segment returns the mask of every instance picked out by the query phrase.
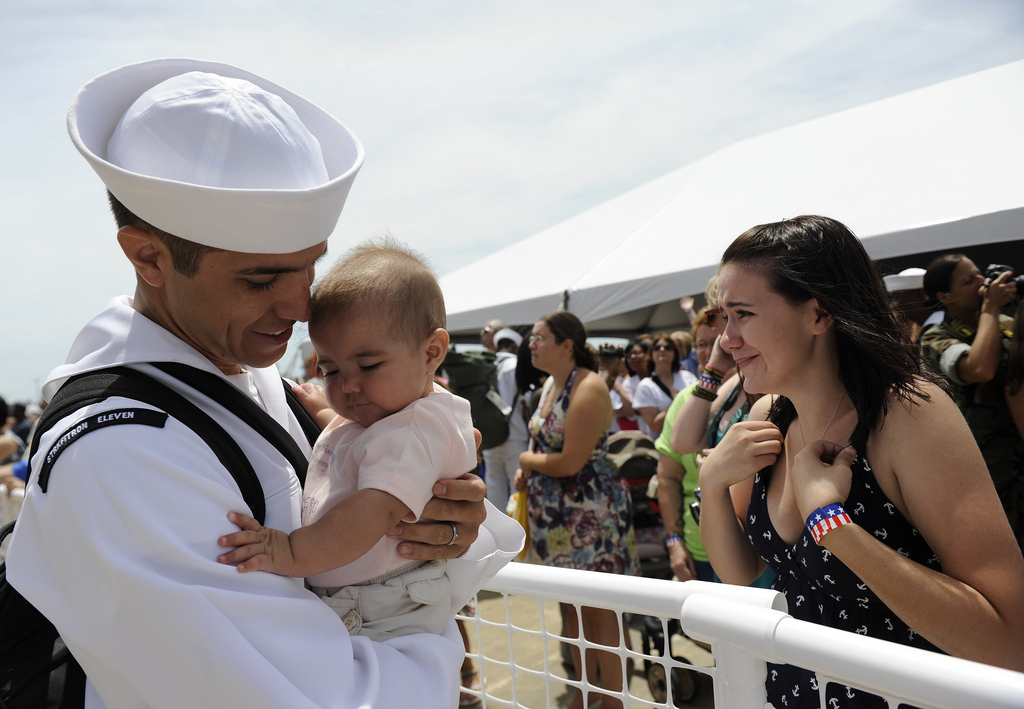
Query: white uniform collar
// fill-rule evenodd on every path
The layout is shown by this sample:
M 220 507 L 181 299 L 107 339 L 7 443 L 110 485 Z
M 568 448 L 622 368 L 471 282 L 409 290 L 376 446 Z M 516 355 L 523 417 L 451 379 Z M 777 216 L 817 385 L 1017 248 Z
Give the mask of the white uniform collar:
M 173 334 L 132 308 L 133 299 L 129 296 L 119 296 L 110 301 L 106 307 L 84 327 L 75 340 L 65 364 L 57 367 L 50 373 L 42 390 L 44 399 L 49 401 L 66 379 L 74 375 L 116 365 L 175 361 L 223 376 L 207 358 Z M 279 374 L 275 365 L 267 368 L 246 368 L 259 395 L 257 399 L 275 418 L 286 417 L 287 407 Z M 252 396 L 247 386 L 243 391 Z

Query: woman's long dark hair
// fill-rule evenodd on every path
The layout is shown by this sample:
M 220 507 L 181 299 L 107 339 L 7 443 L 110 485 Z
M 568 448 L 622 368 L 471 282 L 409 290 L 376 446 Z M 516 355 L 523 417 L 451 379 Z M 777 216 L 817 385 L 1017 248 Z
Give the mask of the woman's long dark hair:
M 597 372 L 597 363 L 593 352 L 586 347 L 587 334 L 585 326 L 576 316 L 567 311 L 557 311 L 546 315 L 540 319 L 548 326 L 554 337 L 557 344 L 569 340 L 573 342 L 573 358 L 577 367 L 583 367 Z
M 765 277 L 773 290 L 796 306 L 814 298 L 833 320 L 839 361 L 839 377 L 857 411 L 858 421 L 851 440 L 858 445 L 864 442 L 872 429 L 880 424 L 888 408 L 888 397 L 893 393 L 899 401 L 930 400 L 922 385 L 925 380 L 937 383 L 948 391 L 942 378 L 922 368 L 916 349 L 906 337 L 890 304 L 883 284 L 861 243 L 847 227 L 835 220 L 819 216 L 801 216 L 793 219 L 754 227 L 737 238 L 724 253 L 721 264 L 733 263 L 755 270 Z M 784 432 L 796 414 L 795 409 L 789 399 L 779 396 L 772 406 L 770 417 Z
M 523 348 L 517 358 L 517 364 L 515 372 L 515 379 L 517 387 L 520 393 L 526 392 L 538 387 L 547 375 L 532 364 L 532 358 L 529 351 Z
M 929 265 L 923 278 L 923 288 L 926 294 L 926 306 L 934 310 L 940 309 L 941 305 L 938 299 L 938 293 L 951 291 L 953 274 L 956 268 L 966 256 L 961 253 L 952 253 L 936 257 Z

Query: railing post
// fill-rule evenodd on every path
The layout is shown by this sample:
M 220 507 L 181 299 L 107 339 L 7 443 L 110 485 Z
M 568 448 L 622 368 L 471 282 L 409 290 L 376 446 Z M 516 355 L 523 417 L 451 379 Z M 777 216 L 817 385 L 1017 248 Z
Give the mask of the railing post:
M 715 703 L 716 709 L 745 709 L 765 706 L 767 702 L 765 685 L 766 675 L 766 663 L 743 652 L 740 648 L 723 641 L 712 644 L 716 670 L 713 676 Z
M 754 607 L 729 602 L 699 592 L 684 599 L 680 616 L 681 625 L 685 633 L 692 638 L 710 643 L 715 660 L 714 684 L 716 708 L 727 709 L 744 709 L 767 706 L 766 684 L 767 666 L 763 658 L 775 655 L 772 646 L 775 627 L 789 615 L 779 610 Z

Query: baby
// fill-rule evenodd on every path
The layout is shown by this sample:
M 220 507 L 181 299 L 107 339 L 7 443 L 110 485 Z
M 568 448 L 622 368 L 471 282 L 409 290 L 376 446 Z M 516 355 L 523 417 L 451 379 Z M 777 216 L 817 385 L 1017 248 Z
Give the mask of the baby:
M 433 273 L 418 256 L 389 239 L 364 243 L 346 254 L 314 290 L 309 330 L 330 407 L 330 420 L 313 448 L 302 500 L 302 526 L 290 534 L 261 526 L 250 517 L 233 512 L 229 518 L 243 530 L 218 539 L 220 546 L 237 547 L 217 558 L 224 564 L 237 563 L 238 572 L 262 571 L 303 578 L 338 613 L 351 633 L 381 640 L 417 632 L 441 633 L 453 616 L 450 582 L 445 561 L 411 562 L 397 555 L 398 542 L 385 536 L 397 522 L 418 520 L 437 480 L 457 477 L 476 466 L 476 446 L 469 404 L 434 383 L 434 373 L 446 356 L 449 340 L 443 296 Z

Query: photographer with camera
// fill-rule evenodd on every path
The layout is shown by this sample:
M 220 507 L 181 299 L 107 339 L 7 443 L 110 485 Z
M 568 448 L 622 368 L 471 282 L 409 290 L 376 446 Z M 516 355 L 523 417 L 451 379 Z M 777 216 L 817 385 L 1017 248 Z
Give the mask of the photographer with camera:
M 941 322 L 926 329 L 921 335 L 921 354 L 927 364 L 950 380 L 956 401 L 970 428 L 983 455 L 1011 526 L 1020 546 L 1024 548 L 1024 443 L 1007 402 L 1006 390 L 1009 350 L 1013 335 L 1011 318 L 1002 314 L 1003 308 L 1015 302 L 1024 288 L 1009 266 L 991 265 L 983 274 L 971 260 L 962 254 L 948 254 L 937 258 L 929 266 L 924 277 L 924 287 L 932 307 L 943 307 L 946 315 Z

